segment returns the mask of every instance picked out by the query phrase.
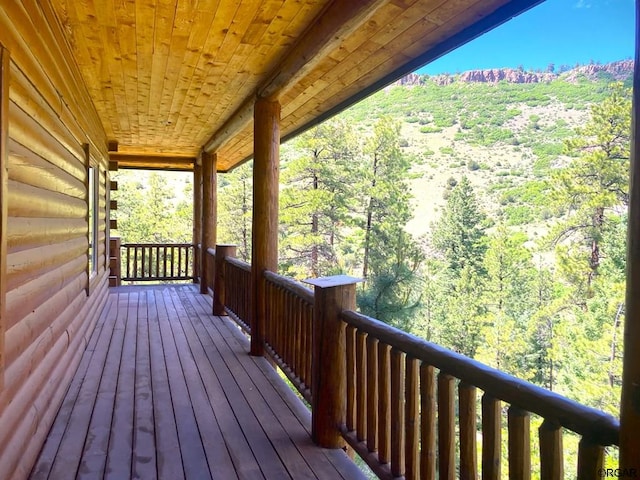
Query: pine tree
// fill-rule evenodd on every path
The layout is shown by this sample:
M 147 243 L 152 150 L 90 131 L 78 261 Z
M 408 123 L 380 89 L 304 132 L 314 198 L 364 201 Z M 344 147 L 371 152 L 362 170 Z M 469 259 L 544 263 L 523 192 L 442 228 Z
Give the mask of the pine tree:
M 465 175 L 455 186 L 449 196 L 441 218 L 434 224 L 432 237 L 434 247 L 443 254 L 449 269 L 457 277 L 466 266 L 474 271 L 483 274 L 484 270 L 483 262 L 486 249 L 486 237 L 484 232 L 485 228 L 486 216 L 481 212 L 476 196 L 468 179 Z
M 247 163 L 226 174 L 221 178 L 219 191 L 218 228 L 217 232 L 218 240 L 222 243 L 230 243 L 238 245 L 237 256 L 244 261 L 250 262 L 251 250 L 252 206 L 253 191 L 252 174 L 252 163 Z
M 620 84 L 615 84 L 609 97 L 592 107 L 590 121 L 582 128 L 577 130 L 577 137 L 566 143 L 567 152 L 578 156 L 565 168 L 553 175 L 552 182 L 555 204 L 567 210 L 566 218 L 558 224 L 552 233 L 552 239 L 557 246 L 566 243 L 560 254 L 569 262 L 574 262 L 580 271 L 574 273 L 575 277 L 584 276 L 587 291 L 598 273 L 603 254 L 601 250 L 603 235 L 610 217 L 620 212 L 628 203 L 628 186 L 631 98 L 631 91 Z M 566 239 L 574 240 L 573 245 L 567 246 Z
M 399 145 L 400 133 L 400 125 L 387 117 L 383 117 L 375 124 L 373 135 L 367 142 L 364 149 L 365 160 L 361 171 L 364 212 L 364 229 L 362 271 L 362 276 L 367 280 L 371 270 L 379 274 L 383 270 L 388 247 L 397 244 L 397 239 L 402 237 L 401 233 L 411 217 L 409 206 L 410 194 L 406 181 L 410 165 L 409 159 L 402 153 Z
M 417 243 L 404 229 L 411 216 L 410 207 L 410 193 L 407 180 L 411 161 L 401 152 L 399 124 L 384 116 L 376 124 L 372 135 L 366 142 L 360 177 L 362 181 L 355 188 L 360 192 L 363 211 L 357 224 L 362 228 L 362 272 L 365 282 L 358 296 L 358 306 L 364 313 L 404 329 L 410 330 L 415 319 L 414 314 L 420 303 L 420 291 L 418 271 L 424 257 Z
M 348 211 L 347 202 L 352 193 L 349 188 L 349 180 L 357 149 L 356 137 L 347 123 L 334 121 L 325 123 L 300 136 L 294 144 L 296 156 L 284 162 L 282 177 L 283 187 L 281 197 L 280 219 L 281 223 L 281 264 L 292 276 L 314 277 L 335 273 L 340 270 L 336 247 L 342 236 Z

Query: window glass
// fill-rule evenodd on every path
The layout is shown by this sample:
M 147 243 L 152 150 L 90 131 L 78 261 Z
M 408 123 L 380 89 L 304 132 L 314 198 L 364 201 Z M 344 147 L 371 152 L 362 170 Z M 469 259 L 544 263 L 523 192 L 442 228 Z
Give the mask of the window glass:
M 89 214 L 88 218 L 89 228 L 89 271 L 91 276 L 97 273 L 98 231 L 98 190 L 99 186 L 98 175 L 98 169 L 92 166 L 89 167 L 88 178 Z

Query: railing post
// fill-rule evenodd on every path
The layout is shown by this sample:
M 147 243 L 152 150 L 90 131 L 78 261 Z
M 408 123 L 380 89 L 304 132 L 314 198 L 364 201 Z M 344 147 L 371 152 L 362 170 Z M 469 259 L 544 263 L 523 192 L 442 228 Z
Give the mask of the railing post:
M 201 274 L 200 271 L 201 256 L 198 246 L 202 241 L 202 194 L 203 190 L 202 181 L 202 167 L 196 162 L 194 166 L 194 172 L 193 179 L 194 183 L 193 194 L 193 242 L 194 246 L 193 269 L 194 283 L 199 283 Z
M 109 268 L 110 266 L 109 283 L 109 287 L 116 287 L 121 285 L 121 238 L 116 236 L 110 237 L 109 246 Z
M 362 280 L 342 275 L 328 277 L 306 280 L 306 282 L 314 286 L 314 310 L 312 340 L 312 436 L 314 442 L 323 448 L 342 448 L 346 444 L 341 435 L 341 427 L 345 423 L 346 411 L 346 343 L 345 326 L 340 317 L 341 311 L 356 309 L 355 284 Z
M 209 278 L 208 249 L 214 247 L 216 243 L 217 213 L 217 154 L 211 154 L 203 153 L 202 158 L 202 179 L 203 185 L 202 216 L 201 233 L 202 237 L 200 271 L 201 275 L 200 282 L 200 292 L 203 294 L 208 294 L 208 290 L 213 279 Z
M 226 303 L 226 290 L 225 279 L 226 275 L 225 260 L 228 257 L 236 258 L 236 245 L 218 244 L 216 248 L 213 290 L 213 306 L 212 311 L 213 315 L 226 315 L 225 307 Z
M 622 387 L 620 409 L 619 456 L 619 467 L 624 470 L 638 468 L 640 464 L 640 436 L 638 432 L 640 428 L 640 33 L 636 33 L 633 88 L 630 158 L 630 181 L 627 243 L 626 297 L 624 331 Z M 640 0 L 636 0 L 636 32 L 640 27 Z

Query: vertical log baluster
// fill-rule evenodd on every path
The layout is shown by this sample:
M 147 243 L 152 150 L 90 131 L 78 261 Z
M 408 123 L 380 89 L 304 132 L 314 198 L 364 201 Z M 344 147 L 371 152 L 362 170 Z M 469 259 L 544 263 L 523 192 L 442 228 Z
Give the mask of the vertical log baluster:
M 405 357 L 403 352 L 392 347 L 391 352 L 391 459 L 391 471 L 394 477 L 403 476 L 405 471 L 404 454 L 405 443 L 404 439 L 405 419 Z
M 379 341 L 378 348 L 378 387 L 379 391 L 378 410 L 379 427 L 378 440 L 379 450 L 378 455 L 380 464 L 389 463 L 390 459 L 391 439 L 391 410 L 390 406 L 391 402 L 390 359 L 390 347 Z
M 265 294 L 264 327 L 264 337 L 265 343 L 269 343 L 277 352 L 278 344 L 278 331 L 276 322 L 272 319 L 275 302 L 275 296 L 277 293 L 277 287 L 267 281 L 264 288 Z
M 273 298 L 273 287 L 271 283 L 267 281 L 265 281 L 264 289 L 265 301 L 266 304 L 264 309 L 263 314 L 268 316 L 271 309 L 269 304 Z M 274 343 L 272 330 L 273 326 L 272 322 L 268 322 L 268 318 L 266 318 L 263 333 L 263 339 L 265 344 L 269 344 L 273 345 Z
M 146 247 L 142 246 L 141 249 L 141 269 L 142 271 L 141 278 L 147 278 L 147 262 Z
M 274 344 L 276 352 L 282 359 L 283 355 L 283 325 L 281 312 L 282 300 L 282 290 L 279 286 L 274 286 L 274 293 L 272 294 L 271 309 L 265 317 L 265 323 L 272 323 L 275 332 L 274 339 Z M 267 328 L 265 325 L 265 332 Z
M 312 353 L 312 329 L 313 325 L 312 321 L 313 317 L 313 307 L 310 305 L 306 305 L 306 334 L 305 339 L 306 343 L 305 350 L 306 354 L 307 376 L 309 382 L 308 384 L 312 389 L 313 381 L 313 373 L 311 351 Z
M 302 302 L 300 306 L 300 367 L 302 374 L 302 378 L 306 386 L 309 387 L 310 385 L 307 364 L 308 352 L 306 344 L 307 328 L 306 303 Z
M 563 452 L 562 429 L 560 425 L 554 422 L 545 419 L 539 429 L 540 451 L 541 478 L 547 480 L 560 480 L 564 478 L 563 461 Z
M 485 393 L 482 398 L 482 480 L 500 480 L 501 464 L 501 402 Z
M 423 363 L 420 367 L 420 390 L 421 412 L 421 440 L 420 475 L 421 480 L 434 480 L 436 471 L 436 400 L 435 395 L 436 389 L 435 374 L 434 367 Z
M 377 451 L 378 416 L 377 403 L 378 398 L 377 365 L 377 349 L 378 341 L 370 335 L 366 339 L 367 367 L 367 377 L 366 381 L 367 389 L 367 447 L 370 452 Z
M 367 400 L 366 395 L 366 351 L 365 347 L 366 337 L 366 332 L 358 331 L 356 335 L 356 431 L 358 440 L 362 441 L 367 438 L 366 411 Z
M 167 248 L 165 245 L 163 248 L 163 276 L 166 277 L 167 275 Z
M 409 480 L 418 480 L 420 477 L 419 462 L 419 438 L 420 422 L 419 399 L 419 360 L 406 356 L 406 393 L 405 416 L 405 478 Z
M 296 297 L 292 299 L 294 303 L 293 316 L 294 314 L 293 325 L 294 325 L 293 332 L 293 351 L 294 355 L 292 360 L 296 373 L 300 378 L 302 382 L 304 378 L 304 374 L 300 360 L 301 346 L 301 337 L 302 333 L 301 328 L 301 323 L 302 301 L 300 298 Z
M 580 480 L 590 480 L 602 479 L 603 476 L 601 472 L 604 465 L 604 447 L 595 442 L 591 441 L 589 438 L 583 437 L 579 443 L 577 473 L 577 478 Z
M 134 248 L 133 257 L 134 255 L 133 268 L 134 274 L 137 278 L 139 276 L 138 265 L 138 247 L 136 246 L 132 248 Z
M 438 376 L 438 444 L 439 466 L 439 476 L 440 480 L 452 480 L 456 478 L 455 457 L 455 406 L 454 402 L 455 392 L 455 378 L 443 372 L 440 372 Z
M 511 405 L 508 410 L 508 447 L 509 469 L 509 478 L 516 479 L 529 480 L 531 475 L 530 448 L 530 417 L 529 413 Z
M 285 358 L 285 363 L 291 367 L 291 340 L 292 336 L 291 325 L 291 321 L 290 296 L 288 292 L 283 289 L 281 300 L 283 301 L 282 307 L 283 315 L 281 319 L 283 326 L 283 350 Z
M 265 300 L 265 309 L 263 312 L 264 317 L 263 322 L 264 342 L 270 344 L 277 352 L 278 344 L 278 331 L 277 324 L 272 319 L 272 313 L 274 308 L 276 291 L 276 287 L 269 282 L 265 282 L 264 290 Z
M 285 304 L 286 318 L 285 316 L 286 328 L 286 356 L 287 354 L 286 360 L 291 369 L 295 372 L 295 366 L 293 360 L 293 351 L 294 329 L 293 300 L 293 295 L 288 292 L 286 292 L 284 299 L 286 303 Z
M 356 409 L 355 393 L 356 387 L 355 347 L 356 329 L 352 325 L 347 325 L 346 330 L 346 389 L 347 393 L 346 404 L 346 426 L 349 433 L 355 429 Z
M 127 278 L 131 278 L 131 262 L 130 255 L 131 249 L 128 245 L 126 248 L 126 276 Z
M 474 480 L 477 478 L 477 459 L 476 436 L 476 388 L 470 384 L 460 383 L 458 388 L 459 394 L 459 425 L 460 447 L 460 478 L 463 480 L 469 479 Z

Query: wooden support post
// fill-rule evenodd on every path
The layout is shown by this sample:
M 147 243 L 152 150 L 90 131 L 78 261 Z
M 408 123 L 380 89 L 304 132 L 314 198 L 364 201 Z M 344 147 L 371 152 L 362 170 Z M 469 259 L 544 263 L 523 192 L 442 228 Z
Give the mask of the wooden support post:
M 341 428 L 346 420 L 346 342 L 345 325 L 339 316 L 343 310 L 356 310 L 355 285 L 360 279 L 342 275 L 329 277 L 306 280 L 306 282 L 314 286 L 314 311 L 312 341 L 312 438 L 315 443 L 324 448 L 344 448 L 345 442 L 341 435 Z
M 7 253 L 7 233 L 8 199 L 7 191 L 8 187 L 8 150 L 9 80 L 10 67 L 8 50 L 0 45 L 0 390 L 2 390 L 4 382 L 4 366 L 5 362 L 4 345 L 6 322 L 7 322 L 6 313 Z
M 121 237 L 110 237 L 109 242 L 109 253 L 110 251 L 109 264 L 110 271 L 109 278 L 109 287 L 116 287 L 121 285 Z
M 202 153 L 202 189 L 203 193 L 202 204 L 202 235 L 200 269 L 200 290 L 201 294 L 207 294 L 210 286 L 212 287 L 213 278 L 209 278 L 208 258 L 207 249 L 215 247 L 216 241 L 217 209 L 216 199 L 217 195 L 217 176 L 216 172 L 217 162 L 217 154 L 212 154 Z
M 260 356 L 264 355 L 264 324 L 266 303 L 265 298 L 266 283 L 263 275 L 265 270 L 277 271 L 278 263 L 278 204 L 280 125 L 280 103 L 258 99 L 255 104 L 254 117 L 253 211 L 252 230 L 251 297 L 250 323 L 251 329 L 251 355 Z
M 213 315 L 226 315 L 225 304 L 226 306 L 226 288 L 225 279 L 226 275 L 225 268 L 225 259 L 228 257 L 236 258 L 236 245 L 228 245 L 223 244 L 219 245 L 216 245 L 215 266 L 215 276 L 213 286 L 213 307 L 212 309 Z
M 640 0 L 636 0 L 636 36 L 632 110 L 630 194 L 629 198 L 626 297 L 626 306 L 624 336 L 623 379 L 621 401 L 620 424 L 620 454 L 619 467 L 625 469 L 640 468 L 640 390 L 640 31 Z
M 193 187 L 193 232 L 194 256 L 193 262 L 194 282 L 195 283 L 199 282 L 201 274 L 200 270 L 201 254 L 198 254 L 198 245 L 202 243 L 202 195 L 203 191 L 202 186 L 202 171 L 201 166 L 197 162 L 194 166 Z

